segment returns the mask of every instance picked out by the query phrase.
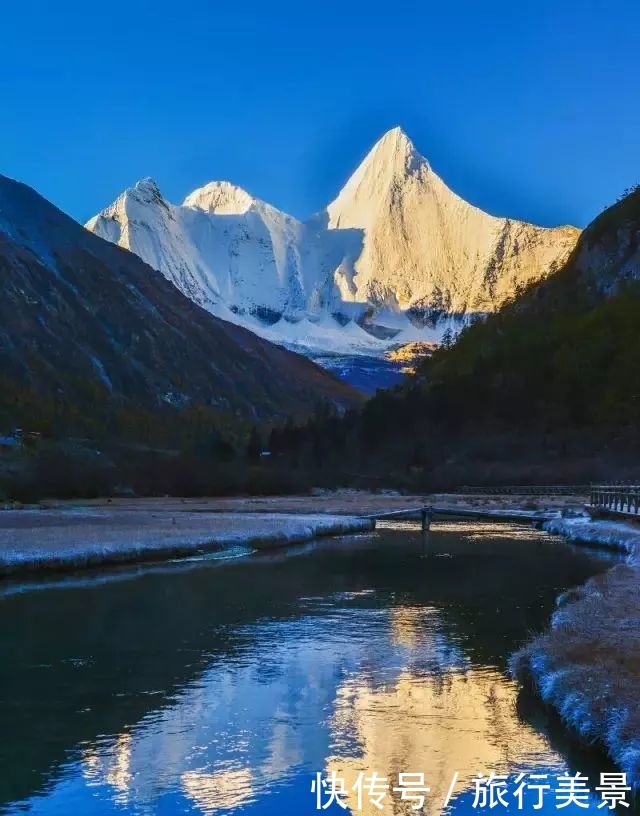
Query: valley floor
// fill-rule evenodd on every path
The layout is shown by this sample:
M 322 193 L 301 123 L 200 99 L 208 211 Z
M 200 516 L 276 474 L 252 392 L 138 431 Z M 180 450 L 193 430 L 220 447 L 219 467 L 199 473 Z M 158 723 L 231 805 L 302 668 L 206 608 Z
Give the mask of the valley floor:
M 478 512 L 488 518 L 521 518 L 537 524 L 576 543 L 618 549 L 626 554 L 625 562 L 560 597 L 549 631 L 537 637 L 512 658 L 512 672 L 558 712 L 565 723 L 589 743 L 600 742 L 634 785 L 640 788 L 640 707 L 637 702 L 637 686 L 640 670 L 640 525 L 591 519 L 584 514 L 584 496 L 513 496 L 457 495 L 404 496 L 389 492 L 373 493 L 353 490 L 319 491 L 304 496 L 197 499 L 109 499 L 66 502 L 50 501 L 29 507 L 8 506 L 0 512 L 0 576 L 43 569 L 73 570 L 85 567 L 215 553 L 238 545 L 268 549 L 321 536 L 370 531 L 375 524 L 368 516 L 430 505 L 462 512 Z
M 531 521 L 539 518 L 540 508 L 555 515 L 570 500 L 564 497 L 528 503 L 528 509 L 518 510 L 516 496 L 511 499 L 461 496 L 403 496 L 393 492 L 374 493 L 354 490 L 317 491 L 311 495 L 255 498 L 250 497 L 198 499 L 166 498 L 105 499 L 64 501 L 50 500 L 27 506 L 10 504 L 0 511 L 0 576 L 28 571 L 76 569 L 107 564 L 166 559 L 219 551 L 237 545 L 266 549 L 304 541 L 322 535 L 333 535 L 370 530 L 375 525 L 370 517 L 399 510 L 414 509 L 430 504 L 462 511 L 479 511 L 490 517 L 505 518 L 505 512 Z
M 0 511 L 0 576 L 51 570 L 66 571 L 105 565 L 161 560 L 220 552 L 238 546 L 260 549 L 270 549 L 309 540 L 319 536 L 334 535 L 371 530 L 374 526 L 373 516 L 431 505 L 461 513 L 472 512 L 490 518 L 541 521 L 557 516 L 566 505 L 579 506 L 579 497 L 560 497 L 529 500 L 521 509 L 522 497 L 503 498 L 443 495 L 421 496 L 402 496 L 392 491 L 370 492 L 351 490 L 328 491 L 316 490 L 313 494 L 300 496 L 187 499 L 173 497 L 60 501 L 51 500 L 32 505 L 7 504 Z

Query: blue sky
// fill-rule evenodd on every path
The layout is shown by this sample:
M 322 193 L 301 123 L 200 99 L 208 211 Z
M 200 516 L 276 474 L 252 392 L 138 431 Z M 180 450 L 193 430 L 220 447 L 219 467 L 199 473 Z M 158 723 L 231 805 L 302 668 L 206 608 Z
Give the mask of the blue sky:
M 400 124 L 452 189 L 487 211 L 545 224 L 570 223 L 583 226 L 627 187 L 640 181 L 640 4 L 635 0 L 543 0 L 539 2 L 459 0 L 410 2 L 292 2 L 285 0 L 226 2 L 219 0 L 116 0 L 102 4 L 65 0 L 7 0 L 2 4 L 0 64 L 0 172 L 25 181 L 79 220 L 85 220 L 139 178 L 152 175 L 169 201 L 180 201 L 191 189 L 213 179 L 228 179 L 301 218 L 321 208 L 332 198 L 371 145 L 386 129 Z

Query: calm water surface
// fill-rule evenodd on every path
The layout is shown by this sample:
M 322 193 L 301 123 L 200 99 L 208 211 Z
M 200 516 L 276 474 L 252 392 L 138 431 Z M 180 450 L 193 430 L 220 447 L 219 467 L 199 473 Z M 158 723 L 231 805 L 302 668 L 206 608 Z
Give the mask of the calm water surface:
M 440 815 L 455 773 L 459 774 L 447 812 L 475 814 L 473 777 L 493 771 L 509 775 L 509 812 L 517 812 L 513 781 L 518 773 L 548 773 L 551 788 L 544 801 L 544 812 L 588 813 L 574 805 L 556 810 L 555 776 L 567 772 L 593 774 L 608 769 L 602 760 L 577 752 L 537 704 L 522 698 L 505 670 L 509 654 L 546 623 L 558 592 L 609 566 L 605 559 L 529 529 L 489 524 L 440 524 L 433 527 L 426 554 L 419 531 L 411 525 L 390 525 L 375 534 L 322 542 L 284 553 L 182 563 L 32 585 L 0 584 L 0 812 L 14 814 L 228 814 L 299 816 L 317 811 L 311 784 L 317 774 L 335 772 L 349 790 L 362 772 L 384 776 L 396 787 L 399 772 L 425 773 L 427 813 Z M 364 797 L 363 814 L 411 813 L 411 804 L 389 790 L 380 811 Z M 538 794 L 525 792 L 523 809 L 531 813 Z

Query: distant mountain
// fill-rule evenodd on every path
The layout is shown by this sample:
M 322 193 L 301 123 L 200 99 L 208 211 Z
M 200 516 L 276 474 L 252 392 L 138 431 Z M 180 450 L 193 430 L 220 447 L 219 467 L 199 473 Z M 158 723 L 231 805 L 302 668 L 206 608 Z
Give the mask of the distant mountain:
M 187 296 L 216 315 L 232 320 L 271 340 L 308 352 L 381 353 L 392 343 L 438 340 L 448 327 L 464 325 L 471 316 L 494 311 L 520 288 L 557 270 L 573 248 L 580 232 L 572 227 L 545 229 L 518 221 L 490 216 L 459 198 L 438 177 L 401 129 L 393 129 L 379 140 L 333 202 L 323 211 L 303 223 L 227 182 L 214 182 L 190 194 L 179 207 L 166 202 L 151 179 L 137 183 L 86 225 L 89 230 L 132 251 L 161 272 Z
M 234 419 L 253 420 L 312 411 L 320 399 L 345 408 L 359 401 L 356 393 L 305 358 L 268 343 L 241 327 L 219 320 L 187 298 L 157 272 L 134 255 L 90 233 L 25 185 L 0 176 L 0 271 L 2 282 L 0 313 L 0 421 L 19 421 L 26 393 L 38 395 L 42 402 L 64 407 L 80 419 L 87 410 L 107 412 L 112 408 L 157 412 L 163 409 L 203 408 Z

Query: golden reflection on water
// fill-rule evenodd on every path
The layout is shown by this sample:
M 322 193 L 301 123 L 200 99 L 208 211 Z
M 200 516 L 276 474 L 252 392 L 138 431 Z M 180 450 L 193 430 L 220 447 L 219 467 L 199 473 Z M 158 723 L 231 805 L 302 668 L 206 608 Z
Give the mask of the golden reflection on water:
M 522 527 L 516 523 L 506 524 L 502 521 L 474 521 L 471 527 L 468 519 L 459 521 L 435 518 L 430 529 L 431 533 L 441 533 L 461 536 L 467 541 L 488 539 L 495 540 L 502 539 L 518 542 L 543 540 L 545 534 L 531 525 L 530 521 L 523 518 Z M 377 522 L 376 529 L 381 530 L 385 529 L 415 533 L 421 529 L 421 523 L 416 520 L 382 520 Z
M 254 798 L 253 781 L 253 775 L 250 769 L 238 769 L 208 773 L 197 771 L 187 771 L 182 775 L 181 782 L 184 793 L 197 807 L 204 816 L 211 816 L 219 810 L 234 808 L 246 803 Z
M 361 772 L 369 777 L 373 772 L 388 779 L 391 787 L 396 786 L 400 772 L 424 773 L 430 792 L 425 796 L 428 814 L 440 814 L 456 771 L 459 775 L 454 794 L 473 787 L 473 779 L 480 773 L 506 773 L 513 762 L 549 762 L 549 748 L 544 738 L 518 719 L 516 711 L 517 687 L 495 669 L 467 667 L 439 672 L 420 672 L 404 669 L 391 684 L 375 687 L 358 676 L 349 679 L 338 688 L 332 726 L 334 745 L 357 744 L 357 750 L 328 757 L 325 773 L 336 772 L 338 778 L 344 779 L 346 789 L 351 790 Z M 425 643 L 425 609 L 402 608 L 392 611 L 392 630 L 394 638 L 405 645 Z M 390 790 L 384 802 L 386 812 L 410 813 L 412 802 L 399 801 L 400 793 L 394 794 Z M 372 816 L 381 812 L 364 795 L 361 813 Z M 346 801 L 355 809 L 356 791 L 351 791 Z
M 94 784 L 108 784 L 113 790 L 113 800 L 120 804 L 126 804 L 129 799 L 129 792 L 132 780 L 131 764 L 132 744 L 132 737 L 130 732 L 123 732 L 115 738 L 112 748 L 109 752 L 109 758 L 106 762 L 104 753 L 94 747 L 85 750 L 83 754 L 83 774 L 89 785 Z
M 499 539 L 506 539 L 517 542 L 528 541 L 539 541 L 546 537 L 544 533 L 527 523 L 520 527 L 513 524 L 506 525 L 502 522 L 475 522 L 471 528 L 468 521 L 443 521 L 437 520 L 432 529 L 442 533 L 463 535 L 466 540 Z
M 429 816 L 440 814 L 455 772 L 460 775 L 455 794 L 471 788 L 478 773 L 508 773 L 513 764 L 548 767 L 560 761 L 540 735 L 516 717 L 516 686 L 495 668 L 475 666 L 444 628 L 440 613 L 435 608 L 402 606 L 383 610 L 357 610 L 345 614 L 342 639 L 336 640 L 335 618 L 314 621 L 313 630 L 264 628 L 250 659 L 211 668 L 199 684 L 185 690 L 170 705 L 129 732 L 84 750 L 83 775 L 89 786 L 104 786 L 115 803 L 148 808 L 163 792 L 176 791 L 204 816 L 243 805 L 289 779 L 307 791 L 313 771 L 335 772 L 351 790 L 361 772 L 386 777 L 393 788 L 401 772 L 424 772 Z M 411 813 L 411 804 L 390 791 L 384 801 L 384 812 Z M 266 680 L 259 672 L 268 661 L 280 668 L 279 674 Z M 364 795 L 361 810 L 367 816 L 381 813 Z M 233 760 L 220 754 L 230 746 L 235 750 Z M 291 708 L 291 698 L 298 699 L 297 708 Z M 355 804 L 353 791 L 348 802 Z
M 390 609 L 391 639 L 394 644 L 410 648 L 414 648 L 430 634 L 429 627 L 437 623 L 437 610 L 430 607 L 414 607 L 404 606 Z

